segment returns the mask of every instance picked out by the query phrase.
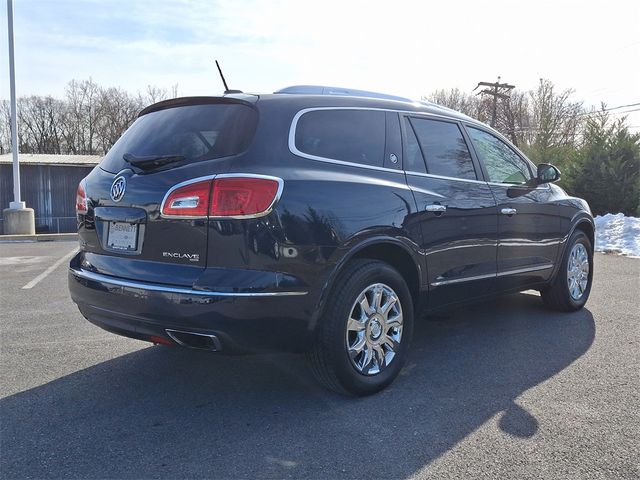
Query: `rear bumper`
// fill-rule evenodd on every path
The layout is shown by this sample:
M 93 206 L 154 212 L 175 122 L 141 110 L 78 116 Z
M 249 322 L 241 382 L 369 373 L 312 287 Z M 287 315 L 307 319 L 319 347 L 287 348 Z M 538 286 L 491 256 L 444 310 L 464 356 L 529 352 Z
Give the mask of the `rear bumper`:
M 153 341 L 151 337 L 159 337 L 173 344 L 181 344 L 167 330 L 214 336 L 219 350 L 228 353 L 260 351 L 287 351 L 300 352 L 309 348 L 312 337 L 310 322 L 312 315 L 309 296 L 303 291 L 257 292 L 253 293 L 211 292 L 167 285 L 133 281 L 100 274 L 84 270 L 72 261 L 68 276 L 69 290 L 72 298 L 85 318 L 104 329 L 117 334 L 148 341 Z

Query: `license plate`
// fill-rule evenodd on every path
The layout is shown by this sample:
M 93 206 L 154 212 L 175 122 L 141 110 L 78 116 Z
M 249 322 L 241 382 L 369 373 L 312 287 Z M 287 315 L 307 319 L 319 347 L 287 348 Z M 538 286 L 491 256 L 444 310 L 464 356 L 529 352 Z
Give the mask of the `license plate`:
M 110 222 L 109 226 L 107 246 L 113 249 L 127 251 L 137 251 L 138 225 L 121 222 Z

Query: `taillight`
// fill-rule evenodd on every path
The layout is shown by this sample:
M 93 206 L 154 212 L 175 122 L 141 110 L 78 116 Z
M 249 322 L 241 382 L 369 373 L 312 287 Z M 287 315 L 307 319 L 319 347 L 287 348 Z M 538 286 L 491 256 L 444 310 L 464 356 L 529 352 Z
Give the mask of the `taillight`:
M 245 175 L 237 175 L 222 175 L 217 178 L 197 181 L 182 186 L 178 186 L 170 190 L 162 204 L 161 212 L 164 217 L 213 217 L 217 218 L 232 217 L 237 218 L 262 216 L 268 213 L 276 200 L 282 184 L 282 180 L 272 177 Z
M 213 189 L 209 214 L 211 217 L 246 216 L 256 216 L 267 213 L 275 201 L 279 188 L 279 180 L 268 178 L 234 176 L 217 178 L 213 182 Z
M 170 192 L 163 203 L 161 211 L 163 216 L 196 217 L 206 217 L 208 214 L 211 189 L 211 180 L 203 180 L 175 188 Z
M 78 186 L 77 190 L 76 199 L 76 213 L 80 214 L 84 214 L 88 212 L 88 202 L 85 190 L 83 185 L 83 181 L 81 181 Z

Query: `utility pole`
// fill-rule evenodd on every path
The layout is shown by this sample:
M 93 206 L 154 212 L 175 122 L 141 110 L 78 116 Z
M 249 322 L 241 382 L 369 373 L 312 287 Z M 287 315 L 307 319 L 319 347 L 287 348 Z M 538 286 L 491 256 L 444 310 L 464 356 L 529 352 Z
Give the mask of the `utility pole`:
M 11 116 L 11 141 L 13 164 L 13 179 L 14 201 L 10 205 L 8 209 L 3 210 L 4 226 L 3 230 L 5 234 L 35 234 L 35 228 L 34 213 L 33 209 L 26 208 L 26 203 L 21 200 L 20 179 L 18 152 L 17 129 L 17 112 L 15 78 L 14 47 L 13 16 L 13 7 L 12 0 L 7 0 L 8 41 L 9 51 L 10 100 Z
M 505 99 L 510 99 L 509 92 L 516 86 L 505 83 L 500 83 L 501 76 L 498 76 L 497 82 L 493 83 L 489 82 L 479 82 L 473 91 L 477 89 L 481 86 L 489 87 L 478 92 L 477 95 L 483 94 L 493 96 L 493 101 L 492 110 L 491 127 L 495 127 L 497 112 L 497 102 L 498 98 Z

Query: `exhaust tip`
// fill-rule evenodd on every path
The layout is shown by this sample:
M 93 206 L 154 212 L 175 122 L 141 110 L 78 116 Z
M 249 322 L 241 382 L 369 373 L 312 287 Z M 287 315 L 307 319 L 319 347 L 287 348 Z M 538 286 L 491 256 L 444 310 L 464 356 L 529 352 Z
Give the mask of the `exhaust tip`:
M 165 329 L 167 335 L 177 343 L 182 346 L 189 348 L 212 351 L 222 351 L 222 346 L 220 340 L 214 334 L 206 334 L 184 331 L 169 329 Z

